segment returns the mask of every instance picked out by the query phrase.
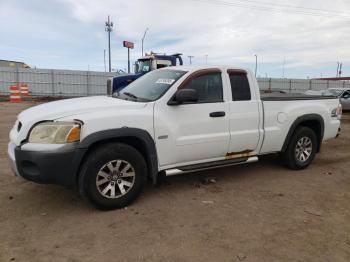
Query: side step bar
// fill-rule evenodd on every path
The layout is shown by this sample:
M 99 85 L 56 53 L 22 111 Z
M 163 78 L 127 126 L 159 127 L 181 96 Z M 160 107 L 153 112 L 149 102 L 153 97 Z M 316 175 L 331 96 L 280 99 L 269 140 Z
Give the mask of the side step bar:
M 210 162 L 208 163 L 198 164 L 186 166 L 171 169 L 164 171 L 166 172 L 166 176 L 169 176 L 193 172 L 206 170 L 229 166 L 242 164 L 255 162 L 259 160 L 257 156 L 251 156 L 253 157 L 245 158 L 241 158 L 226 160 Z

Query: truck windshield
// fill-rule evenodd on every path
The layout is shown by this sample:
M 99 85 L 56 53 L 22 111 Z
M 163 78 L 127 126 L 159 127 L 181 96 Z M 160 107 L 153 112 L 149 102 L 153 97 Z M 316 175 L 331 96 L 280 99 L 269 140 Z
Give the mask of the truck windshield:
M 151 60 L 147 59 L 149 60 L 138 60 L 137 63 L 137 72 L 135 73 L 145 73 L 151 71 Z
M 113 94 L 113 96 L 121 99 L 142 102 L 147 102 L 154 101 L 158 99 L 174 84 L 185 74 L 187 73 L 186 71 L 174 70 L 170 70 L 164 69 L 162 70 L 155 70 L 151 72 L 144 75 L 131 83 L 119 92 Z

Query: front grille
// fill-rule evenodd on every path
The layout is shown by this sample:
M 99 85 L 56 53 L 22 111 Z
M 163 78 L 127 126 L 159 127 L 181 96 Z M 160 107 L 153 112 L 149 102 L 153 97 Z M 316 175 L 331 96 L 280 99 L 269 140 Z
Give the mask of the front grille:
M 19 120 L 17 128 L 18 133 L 21 129 L 22 125 L 22 124 Z

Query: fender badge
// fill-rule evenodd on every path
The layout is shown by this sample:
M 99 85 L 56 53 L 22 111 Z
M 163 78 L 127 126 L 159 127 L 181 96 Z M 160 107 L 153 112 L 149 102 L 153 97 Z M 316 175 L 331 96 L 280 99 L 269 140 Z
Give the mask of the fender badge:
M 158 136 L 158 139 L 167 139 L 168 137 L 168 135 L 161 135 L 163 136 Z

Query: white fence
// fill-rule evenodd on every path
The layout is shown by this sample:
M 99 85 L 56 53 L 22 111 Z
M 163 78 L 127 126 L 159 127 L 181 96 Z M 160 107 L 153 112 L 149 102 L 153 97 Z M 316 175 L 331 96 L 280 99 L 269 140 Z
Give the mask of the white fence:
M 116 76 L 117 72 L 110 73 L 90 71 L 63 70 L 43 69 L 26 69 L 16 68 L 0 67 L 0 95 L 7 95 L 10 85 L 25 83 L 28 85 L 30 95 L 35 96 L 86 96 L 106 94 L 106 82 L 109 77 Z M 350 81 L 330 81 L 320 80 L 298 79 L 261 78 L 259 78 L 258 82 L 261 90 L 281 90 L 292 93 L 301 92 L 308 90 L 322 90 L 334 87 L 346 87 L 350 88 Z

